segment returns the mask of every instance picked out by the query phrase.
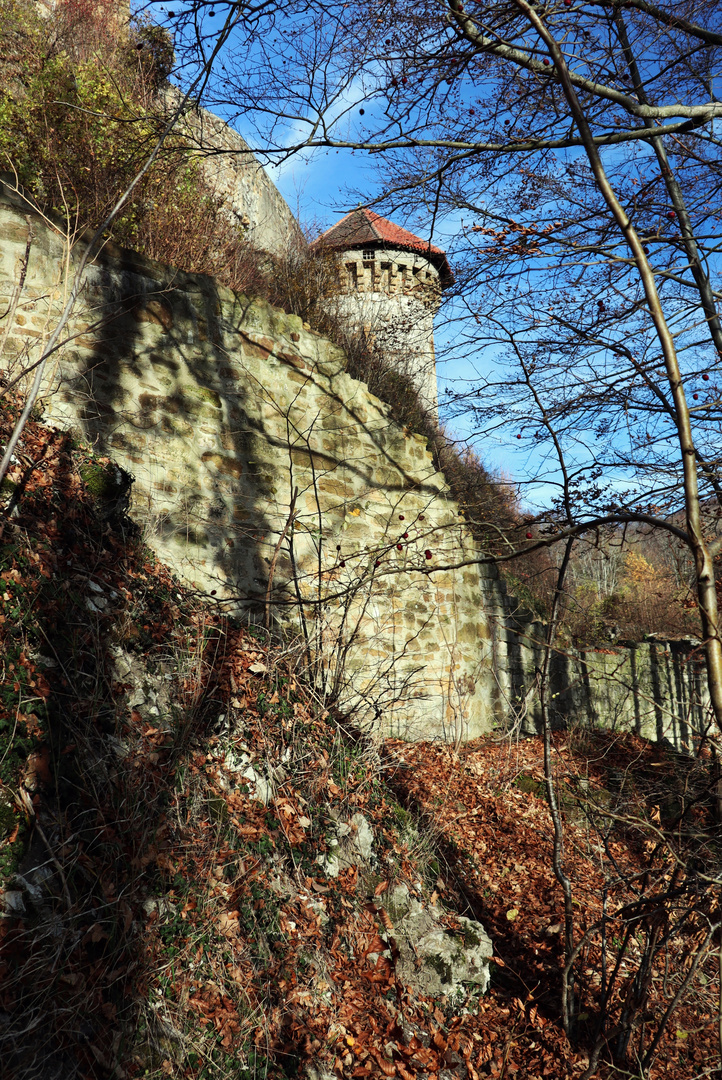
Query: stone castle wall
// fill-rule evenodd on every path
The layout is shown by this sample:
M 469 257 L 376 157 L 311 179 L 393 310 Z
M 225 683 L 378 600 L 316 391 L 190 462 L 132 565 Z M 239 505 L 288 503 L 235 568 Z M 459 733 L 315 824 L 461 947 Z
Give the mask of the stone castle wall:
M 523 729 L 532 730 L 539 718 L 533 691 L 543 629 L 516 615 L 493 568 L 453 565 L 477 557 L 474 542 L 422 438 L 393 424 L 387 406 L 345 373 L 341 350 L 267 304 L 233 294 L 208 277 L 184 274 L 109 245 L 90 268 L 63 347 L 47 366 L 45 385 L 46 420 L 72 428 L 134 475 L 132 515 L 144 525 L 148 542 L 181 576 L 235 611 L 263 620 L 269 573 L 281 534 L 270 596 L 273 621 L 283 623 L 294 647 L 313 656 L 319 681 L 383 731 L 409 738 L 473 738 L 504 718 L 519 713 Z M 681 743 L 689 726 L 699 722 L 700 675 L 684 644 L 647 644 L 605 653 L 557 654 L 553 667 L 555 721 L 626 727 Z M 9 310 L 0 327 L 0 364 L 13 377 L 39 356 L 67 290 L 62 235 L 7 197 L 0 200 L 0 310 Z M 18 289 L 27 242 L 31 251 L 22 289 Z M 296 518 L 288 528 L 294 491 Z
M 344 372 L 344 357 L 337 347 L 304 328 L 300 320 L 231 292 L 210 278 L 182 273 L 108 245 L 88 271 L 84 291 L 68 328 L 71 339 L 48 368 L 45 390 L 46 420 L 59 426 L 75 426 L 87 440 L 134 475 L 132 515 L 144 523 L 149 543 L 181 576 L 235 609 L 263 617 L 269 568 L 297 489 L 296 520 L 280 550 L 273 581 L 273 614 L 316 659 L 329 686 L 339 681 L 341 698 L 356 705 L 383 730 L 407 736 L 473 737 L 490 727 L 496 715 L 491 626 L 485 616 L 478 568 L 428 571 L 473 555 L 474 544 L 421 436 L 400 429 L 389 417 L 389 408 Z M 6 369 L 35 358 L 64 292 L 62 236 L 15 206 L 0 204 L 0 235 L 2 239 L 0 305 L 9 305 L 31 229 L 30 259 L 20 302 L 4 344 Z
M 704 730 L 709 717 L 701 642 L 688 639 L 645 641 L 584 650 L 561 647 L 552 654 L 550 669 L 549 708 L 552 725 L 558 728 L 580 725 L 635 732 L 652 740 L 666 738 L 681 748 L 692 748 L 693 734 Z M 521 732 L 530 733 L 541 729 L 540 701 L 536 691 L 537 675 L 542 663 L 546 627 L 521 610 L 512 596 L 502 600 L 503 618 L 495 620 L 497 627 L 503 625 L 504 646 L 497 648 L 497 678 L 506 716 L 517 718 Z
M 333 299 L 334 309 L 351 323 L 360 327 L 392 356 L 396 367 L 408 375 L 418 390 L 427 409 L 435 416 L 438 411 L 438 398 L 434 340 L 434 316 L 439 306 L 441 294 L 438 271 L 423 254 L 387 248 L 367 250 L 355 249 L 339 253 L 342 278 L 339 295 Z
M 288 205 L 240 134 L 219 118 L 204 109 L 193 109 L 184 116 L 179 125 L 199 158 L 202 175 L 212 191 L 222 200 L 223 209 L 231 221 L 255 247 L 280 257 L 297 245 L 305 244 L 302 232 Z M 177 100 L 178 90 L 170 89 L 167 94 L 171 105 Z

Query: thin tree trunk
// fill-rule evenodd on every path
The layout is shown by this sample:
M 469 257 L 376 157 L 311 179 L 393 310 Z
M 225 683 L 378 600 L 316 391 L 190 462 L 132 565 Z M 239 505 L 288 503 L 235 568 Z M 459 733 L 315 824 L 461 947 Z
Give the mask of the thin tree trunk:
M 540 702 L 543 730 L 544 768 L 545 781 L 554 833 L 552 860 L 553 871 L 562 889 L 565 909 L 565 961 L 562 971 L 561 1007 L 564 1030 L 568 1037 L 572 1037 L 574 1026 L 574 990 L 573 975 L 567 963 L 574 949 L 574 918 L 572 888 L 570 880 L 564 870 L 563 835 L 563 825 L 556 795 L 552 760 L 551 725 L 549 710 L 549 676 L 552 651 L 561 612 L 564 581 L 569 563 L 574 541 L 571 537 L 566 542 L 563 559 L 558 572 L 547 631 L 540 677 Z

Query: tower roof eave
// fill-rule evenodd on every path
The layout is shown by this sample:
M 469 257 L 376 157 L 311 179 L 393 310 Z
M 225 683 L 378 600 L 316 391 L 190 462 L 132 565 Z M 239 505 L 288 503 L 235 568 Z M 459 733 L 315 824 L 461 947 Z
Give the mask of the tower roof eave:
M 320 236 L 312 245 L 336 251 L 351 250 L 357 248 L 393 248 L 413 252 L 426 257 L 438 271 L 442 290 L 451 285 L 454 279 L 446 254 L 443 250 L 382 217 L 366 207 L 360 207 L 347 214 L 338 222 Z

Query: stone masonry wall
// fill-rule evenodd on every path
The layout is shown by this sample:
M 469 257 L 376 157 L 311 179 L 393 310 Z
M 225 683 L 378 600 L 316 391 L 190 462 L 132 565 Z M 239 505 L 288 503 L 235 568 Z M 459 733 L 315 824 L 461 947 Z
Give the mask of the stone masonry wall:
M 61 427 L 70 426 L 135 476 L 131 515 L 144 523 L 149 543 L 177 572 L 236 611 L 250 610 L 261 619 L 271 562 L 296 490 L 296 519 L 279 553 L 273 580 L 273 613 L 319 661 L 326 679 L 383 730 L 407 736 L 473 737 L 491 726 L 495 707 L 491 629 L 485 616 L 478 568 L 428 571 L 473 554 L 474 544 L 422 439 L 391 422 L 388 407 L 344 372 L 344 356 L 336 347 L 303 327 L 300 320 L 226 290 L 210 278 L 184 274 L 109 245 L 88 271 L 86 284 L 68 330 L 70 339 L 48 368 L 45 393 L 46 419 Z M 63 239 L 40 220 L 5 202 L 0 205 L 0 309 L 10 304 L 29 236 L 32 245 L 22 294 L 4 341 L 4 366 L 11 371 L 35 357 L 64 293 Z
M 656 640 L 611 645 L 603 649 L 559 649 L 552 654 L 550 669 L 550 713 L 553 727 L 567 727 L 571 725 L 601 726 L 613 730 L 630 730 L 652 740 L 666 738 L 680 748 L 692 748 L 693 735 L 704 730 L 709 720 L 709 696 L 705 683 L 703 655 L 700 641 L 688 639 Z M 498 688 L 505 702 L 502 712 L 517 717 L 522 732 L 541 730 L 540 698 L 535 691 L 538 671 L 542 663 L 546 627 L 521 610 L 513 596 L 502 599 L 503 617 L 494 620 L 506 642 L 496 650 Z M 502 583 L 497 583 L 497 591 L 504 592 Z
M 194 109 L 185 115 L 180 125 L 198 155 L 202 174 L 212 191 L 223 200 L 223 209 L 231 221 L 254 246 L 277 256 L 282 256 L 297 246 L 306 244 L 301 229 L 287 204 L 241 135 L 222 120 L 205 109 Z M 178 101 L 178 91 L 172 87 L 167 92 L 170 105 Z
M 222 288 L 212 278 L 188 275 L 109 245 L 88 271 L 85 289 L 68 328 L 68 341 L 47 366 L 44 401 L 48 422 L 75 430 L 135 476 L 131 514 L 144 525 L 148 542 L 181 576 L 235 611 L 263 620 L 270 567 L 296 491 L 296 518 L 279 549 L 270 593 L 273 620 L 282 622 L 298 650 L 314 656 L 321 679 L 383 732 L 408 737 L 475 738 L 499 719 L 518 714 L 523 730 L 533 731 L 539 720 L 534 687 L 544 629 L 519 613 L 491 567 L 441 568 L 475 556 L 475 545 L 421 437 L 395 426 L 385 405 L 345 373 L 342 352 L 288 315 Z M 554 722 L 604 724 L 684 744 L 692 727 L 700 728 L 704 694 L 692 643 L 650 643 L 600 652 L 556 654 L 552 672 Z M 39 356 L 67 290 L 63 236 L 7 195 L 0 199 L 0 312 L 0 364 L 12 378 Z M 29 243 L 30 257 L 23 280 L 23 259 Z

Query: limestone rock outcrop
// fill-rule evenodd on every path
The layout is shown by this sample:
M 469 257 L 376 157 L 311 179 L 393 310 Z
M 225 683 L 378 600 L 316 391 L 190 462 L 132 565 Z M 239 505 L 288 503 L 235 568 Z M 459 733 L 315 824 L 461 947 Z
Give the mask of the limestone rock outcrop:
M 462 916 L 453 917 L 459 928 L 453 931 L 442 925 L 443 912 L 436 906 L 426 906 L 410 895 L 407 885 L 398 885 L 384 896 L 384 905 L 393 923 L 393 930 L 388 933 L 394 938 L 399 955 L 396 964 L 396 975 L 402 984 L 412 986 L 416 992 L 430 996 L 443 996 L 459 999 L 467 995 L 470 987 L 477 987 L 479 993 L 485 993 L 489 983 L 489 965 L 493 951 L 492 942 L 481 923 Z

